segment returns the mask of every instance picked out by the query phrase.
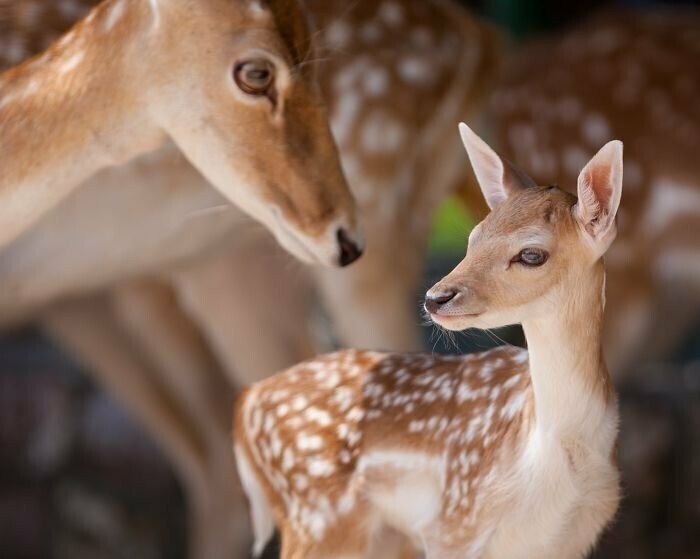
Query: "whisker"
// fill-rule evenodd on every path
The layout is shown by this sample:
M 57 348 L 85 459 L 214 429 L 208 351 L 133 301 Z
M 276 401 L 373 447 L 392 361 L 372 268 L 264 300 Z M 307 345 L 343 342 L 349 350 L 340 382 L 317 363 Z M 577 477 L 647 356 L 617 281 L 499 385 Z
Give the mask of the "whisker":
M 327 57 L 323 57 L 306 60 L 303 61 L 299 63 L 295 66 L 295 69 L 300 69 L 307 65 L 322 62 L 329 62 L 334 60 L 336 58 L 329 56 Z
M 308 39 L 302 45 L 310 44 L 315 48 L 308 49 L 308 55 L 309 55 L 316 50 L 316 39 L 330 27 L 330 23 L 323 27 L 318 27 L 311 33 L 309 35 Z M 354 0 L 353 2 L 349 2 L 347 6 L 334 17 L 333 21 L 341 20 L 357 6 L 360 0 Z M 298 66 L 303 64 L 307 61 L 303 60 Z

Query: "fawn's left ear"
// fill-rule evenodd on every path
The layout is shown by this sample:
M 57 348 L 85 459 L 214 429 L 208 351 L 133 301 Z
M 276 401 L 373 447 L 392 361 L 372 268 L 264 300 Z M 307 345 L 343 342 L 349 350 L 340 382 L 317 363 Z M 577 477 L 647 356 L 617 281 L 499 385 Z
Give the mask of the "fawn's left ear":
M 574 215 L 586 233 L 599 254 L 604 253 L 613 241 L 616 233 L 615 218 L 620 203 L 622 187 L 623 171 L 623 145 L 621 141 L 614 140 L 607 143 L 587 164 L 581 172 L 578 178 L 578 201 L 574 209 Z

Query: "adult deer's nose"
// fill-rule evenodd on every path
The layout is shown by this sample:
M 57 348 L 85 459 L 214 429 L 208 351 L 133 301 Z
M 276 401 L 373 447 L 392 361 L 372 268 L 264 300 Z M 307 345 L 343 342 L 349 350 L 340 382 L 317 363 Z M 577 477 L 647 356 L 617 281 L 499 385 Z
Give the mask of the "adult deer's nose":
M 362 254 L 362 249 L 357 242 L 350 237 L 343 228 L 337 230 L 337 239 L 339 247 L 339 262 L 340 266 L 344 267 L 356 261 Z
M 426 294 L 425 302 L 424 305 L 426 310 L 430 313 L 437 313 L 441 307 L 453 299 L 457 295 L 457 291 L 453 290 L 448 290 L 446 291 Z

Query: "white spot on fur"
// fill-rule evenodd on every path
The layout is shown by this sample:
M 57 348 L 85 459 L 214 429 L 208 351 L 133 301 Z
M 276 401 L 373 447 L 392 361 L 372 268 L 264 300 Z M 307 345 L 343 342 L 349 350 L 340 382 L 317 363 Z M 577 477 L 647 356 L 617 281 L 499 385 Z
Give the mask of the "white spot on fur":
M 350 427 L 345 423 L 340 423 L 336 428 L 336 432 L 339 438 L 342 439 L 346 439 L 349 435 L 350 431 Z
M 313 477 L 327 477 L 331 475 L 335 472 L 335 468 L 333 464 L 329 461 L 321 458 L 312 458 L 308 463 L 308 470 L 309 474 Z
M 301 474 L 295 474 L 293 478 L 293 482 L 295 487 L 298 491 L 303 491 L 309 487 L 309 481 L 307 477 Z
M 398 71 L 401 78 L 405 81 L 411 84 L 426 84 L 433 80 L 435 75 L 432 63 L 427 59 L 414 56 L 408 56 L 401 59 L 398 64 Z
M 290 409 L 288 404 L 283 403 L 278 406 L 277 406 L 276 410 L 277 416 L 281 418 L 285 416 L 289 413 Z
M 581 171 L 588 161 L 589 157 L 588 153 L 580 147 L 576 146 L 569 146 L 564 149 L 563 156 L 563 165 L 565 170 L 570 174 L 576 176 Z
M 333 115 L 331 122 L 331 128 L 334 136 L 339 145 L 343 145 L 348 140 L 360 108 L 360 98 L 355 92 L 347 91 L 340 96 L 336 110 Z
M 667 280 L 686 280 L 694 283 L 700 275 L 700 251 L 694 248 L 688 248 L 662 252 L 657 258 L 655 265 L 655 269 L 657 276 Z
M 311 406 L 307 408 L 304 413 L 305 418 L 310 422 L 314 422 L 323 427 L 331 425 L 332 420 L 331 415 L 326 411 L 316 407 Z
M 404 19 L 402 6 L 394 1 L 390 1 L 383 3 L 379 10 L 379 17 L 389 26 L 393 27 L 400 26 Z
M 315 435 L 307 435 L 301 432 L 297 437 L 296 441 L 297 449 L 304 451 L 309 451 L 320 450 L 324 445 L 322 437 Z
M 403 124 L 394 119 L 390 118 L 382 112 L 375 112 L 366 119 L 362 129 L 361 138 L 363 147 L 366 152 L 372 154 L 376 154 L 393 153 L 402 146 L 406 136 L 406 132 Z
M 645 227 L 645 231 L 651 236 L 658 234 L 667 228 L 677 216 L 692 214 L 700 215 L 700 190 L 685 184 L 677 183 L 670 180 L 659 180 L 651 187 L 651 196 L 642 222 Z
M 103 28 L 105 32 L 111 31 L 119 20 L 121 19 L 125 12 L 126 2 L 122 0 L 123 1 L 114 2 L 109 9 L 107 15 L 105 19 Z
M 74 40 L 76 35 L 75 30 L 71 30 L 60 38 L 56 44 L 57 49 L 63 49 Z M 97 11 L 95 10 L 90 14 L 93 18 Z
M 295 457 L 291 447 L 287 446 L 284 450 L 282 454 L 282 460 L 281 464 L 283 472 L 287 472 L 293 468 L 295 464 Z
M 84 52 L 77 52 L 71 56 L 59 66 L 58 65 L 57 71 L 59 75 L 63 75 L 68 73 L 72 71 L 77 68 L 84 58 Z
M 342 515 L 348 514 L 354 507 L 355 505 L 355 497 L 353 493 L 347 492 L 338 500 L 338 506 L 337 504 L 338 512 Z
M 513 419 L 522 409 L 525 401 L 525 395 L 522 391 L 512 396 L 506 404 L 501 410 L 500 414 L 502 418 L 509 420 Z
M 422 431 L 425 427 L 425 421 L 423 420 L 412 420 L 409 424 L 408 428 L 409 432 L 414 433 Z
M 356 406 L 351 409 L 347 414 L 346 418 L 350 421 L 354 421 L 357 422 L 361 421 L 364 417 L 364 412 L 361 408 Z
M 582 125 L 582 132 L 585 139 L 592 145 L 596 147 L 600 146 L 610 138 L 611 131 L 607 121 L 601 114 L 595 113 L 591 113 L 586 116 Z
M 300 411 L 305 408 L 308 404 L 307 398 L 301 395 L 297 395 L 291 402 L 291 406 L 294 411 Z
M 389 77 L 388 73 L 384 68 L 378 67 L 372 67 L 365 74 L 363 82 L 365 92 L 372 97 L 377 97 L 383 95 L 388 91 L 389 83 Z
M 325 37 L 330 46 L 339 49 L 346 48 L 350 43 L 352 36 L 352 30 L 349 24 L 342 21 L 336 20 L 328 26 L 325 32 Z
M 250 10 L 254 17 L 259 18 L 267 14 L 267 11 L 262 3 L 258 0 L 252 0 L 249 6 Z
M 149 0 L 149 5 L 150 5 L 153 18 L 153 25 L 154 29 L 160 29 L 160 23 L 161 19 L 160 12 L 159 0 Z
M 19 88 L 11 92 L 0 96 L 0 108 L 1 108 L 14 102 L 30 97 L 38 92 L 41 86 L 41 82 L 36 79 L 32 79 L 21 88 Z
M 311 536 L 316 540 L 321 540 L 325 531 L 326 527 L 326 521 L 323 515 L 319 512 L 315 512 L 310 514 L 307 522 Z

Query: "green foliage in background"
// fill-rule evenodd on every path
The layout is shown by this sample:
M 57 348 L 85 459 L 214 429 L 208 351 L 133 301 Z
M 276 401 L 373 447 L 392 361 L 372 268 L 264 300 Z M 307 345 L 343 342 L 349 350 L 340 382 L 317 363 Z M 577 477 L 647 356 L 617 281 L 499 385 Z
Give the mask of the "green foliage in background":
M 474 220 L 465 209 L 464 205 L 454 198 L 450 198 L 443 202 L 436 213 L 433 223 L 429 245 L 429 249 L 432 254 L 443 255 L 463 255 L 466 249 L 468 236 L 474 225 Z
M 513 37 L 517 39 L 522 39 L 535 33 L 539 30 L 547 27 L 545 4 L 539 1 L 533 2 L 524 2 L 521 0 L 486 0 L 484 7 L 485 13 L 494 21 L 504 28 L 509 30 Z

